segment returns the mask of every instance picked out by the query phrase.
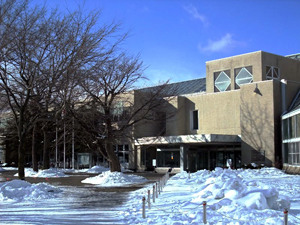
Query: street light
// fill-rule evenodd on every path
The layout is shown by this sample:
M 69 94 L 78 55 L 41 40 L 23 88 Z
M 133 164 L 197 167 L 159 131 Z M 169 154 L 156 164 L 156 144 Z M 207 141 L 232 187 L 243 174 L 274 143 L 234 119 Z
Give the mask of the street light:
M 63 136 L 64 148 L 63 146 L 64 150 L 64 170 L 66 167 L 66 148 L 65 133 L 65 116 L 66 112 L 64 107 L 62 111 L 62 116 L 64 127 L 64 132 Z

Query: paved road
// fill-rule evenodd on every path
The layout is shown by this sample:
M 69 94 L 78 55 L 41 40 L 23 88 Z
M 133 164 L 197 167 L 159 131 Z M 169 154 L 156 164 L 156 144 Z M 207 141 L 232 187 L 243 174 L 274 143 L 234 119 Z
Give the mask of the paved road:
M 45 202 L 37 200 L 36 202 L 23 202 L 11 204 L 0 202 L 0 216 L 1 224 L 125 224 L 122 221 L 122 208 L 128 197 L 131 191 L 137 190 L 147 184 L 135 185 L 125 187 L 111 188 L 95 187 L 95 185 L 87 184 L 82 184 L 81 180 L 91 176 L 97 175 L 95 174 L 78 173 L 80 174 L 67 174 L 71 177 L 61 178 L 35 178 L 26 178 L 27 181 L 32 183 L 47 182 L 62 189 L 63 191 L 57 199 L 50 199 Z M 7 171 L 5 172 L 0 172 L 0 182 L 18 178 L 13 176 L 17 171 Z M 133 173 L 145 177 L 152 182 L 162 177 L 162 174 L 150 173 Z

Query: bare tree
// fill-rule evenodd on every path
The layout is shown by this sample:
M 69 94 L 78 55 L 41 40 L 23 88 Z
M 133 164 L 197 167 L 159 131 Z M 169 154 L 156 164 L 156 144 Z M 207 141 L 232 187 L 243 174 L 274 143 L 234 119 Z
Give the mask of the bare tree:
M 10 109 L 14 116 L 15 122 L 18 129 L 19 144 L 18 151 L 18 170 L 20 179 L 24 179 L 24 143 L 26 135 L 36 117 L 30 117 L 28 113 L 28 108 L 29 102 L 32 96 L 32 91 L 39 73 L 39 68 L 44 59 L 47 47 L 47 43 L 43 42 L 46 21 L 45 16 L 46 11 L 42 8 L 38 7 L 33 8 L 29 8 L 27 1 L 22 2 L 21 8 L 18 0 L 13 4 L 10 13 L 1 16 L 2 20 L 0 26 L 1 33 L 5 34 L 5 36 L 1 38 L 7 41 L 1 43 L 0 56 L 1 64 L 0 71 L 0 86 L 4 89 Z M 13 21 L 11 18 L 11 12 L 13 15 Z
M 165 85 L 146 91 L 139 91 L 139 99 L 135 96 L 137 92 L 133 90 L 138 81 L 143 79 L 143 64 L 138 57 L 133 57 L 119 51 L 119 44 L 127 37 L 127 33 L 120 32 L 121 24 L 114 21 L 109 24 L 99 24 L 100 11 L 95 11 L 87 14 L 82 9 L 63 15 L 55 10 L 49 13 L 44 7 L 29 7 L 28 1 L 0 0 L 0 32 L 2 36 L 0 43 L 0 87 L 5 96 L 18 129 L 19 146 L 18 148 L 19 178 L 24 180 L 24 142 L 27 134 L 32 129 L 33 146 L 34 146 L 36 128 L 41 126 L 44 137 L 43 160 L 44 168 L 49 168 L 49 153 L 50 149 L 48 132 L 55 121 L 60 119 L 61 112 L 65 110 L 75 117 L 87 135 L 84 140 L 91 149 L 95 145 L 110 164 L 111 171 L 120 171 L 120 164 L 113 150 L 113 145 L 117 139 L 132 132 L 133 126 L 143 121 L 156 119 L 156 111 L 165 102 L 164 95 Z M 35 159 L 35 147 L 31 153 Z M 37 121 L 40 125 L 36 126 Z
M 113 22 L 107 25 L 98 25 L 100 15 L 100 11 L 95 11 L 84 14 L 83 9 L 78 10 L 53 20 L 49 27 L 48 36 L 50 41 L 50 45 L 48 61 L 44 64 L 41 71 L 42 73 L 41 80 L 44 81 L 41 91 L 43 102 L 43 110 L 44 114 L 49 114 L 49 110 L 54 108 L 58 111 L 56 114 L 56 119 L 60 112 L 73 105 L 73 99 L 78 99 L 82 95 L 82 91 L 78 86 L 78 79 L 84 71 L 94 66 L 96 62 L 108 60 L 120 41 L 124 39 L 127 34 L 117 34 L 120 24 Z M 49 168 L 49 152 L 47 136 L 47 121 L 44 124 L 44 168 Z
M 143 73 L 144 68 L 142 63 L 138 57 L 129 56 L 123 53 L 114 58 L 105 62 L 102 61 L 82 76 L 80 85 L 85 90 L 86 99 L 77 104 L 79 106 L 75 115 L 77 120 L 93 140 L 92 142 L 97 148 L 109 163 L 111 172 L 121 171 L 119 159 L 114 151 L 113 144 L 116 144 L 116 141 L 126 137 L 133 138 L 133 126 L 148 120 L 154 121 L 157 117 L 157 111 L 167 102 L 164 97 L 166 93 L 166 83 L 155 88 L 142 90 L 138 91 L 134 91 L 135 85 L 144 78 Z

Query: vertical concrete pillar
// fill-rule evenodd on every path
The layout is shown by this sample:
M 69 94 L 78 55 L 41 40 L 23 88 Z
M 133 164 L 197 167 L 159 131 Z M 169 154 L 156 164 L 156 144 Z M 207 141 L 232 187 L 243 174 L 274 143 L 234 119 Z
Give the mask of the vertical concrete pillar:
M 139 171 L 141 168 L 141 146 L 136 146 L 136 150 L 135 159 L 136 170 Z
M 181 172 L 185 170 L 187 166 L 187 146 L 183 144 L 181 144 L 180 147 L 180 170 Z

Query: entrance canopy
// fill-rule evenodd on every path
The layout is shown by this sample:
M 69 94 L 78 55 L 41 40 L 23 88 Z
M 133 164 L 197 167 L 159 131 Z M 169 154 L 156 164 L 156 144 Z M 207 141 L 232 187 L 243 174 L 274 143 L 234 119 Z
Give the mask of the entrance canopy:
M 140 138 L 135 140 L 135 145 L 139 146 L 142 145 L 164 144 L 174 144 L 201 143 L 240 143 L 241 139 L 240 135 L 227 135 L 207 134 L 202 134 L 198 135 L 189 135 L 169 136 L 150 137 L 146 137 Z

